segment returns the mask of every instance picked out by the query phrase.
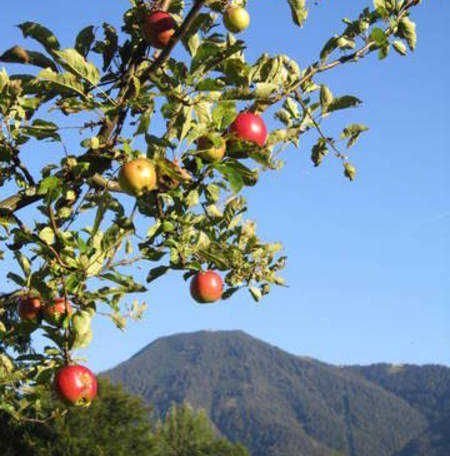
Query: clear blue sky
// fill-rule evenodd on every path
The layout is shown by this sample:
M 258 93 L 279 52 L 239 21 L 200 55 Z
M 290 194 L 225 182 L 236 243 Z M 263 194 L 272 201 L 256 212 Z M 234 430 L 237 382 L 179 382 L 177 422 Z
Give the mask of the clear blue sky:
M 130 325 L 126 333 L 118 332 L 109 321 L 98 319 L 95 323 L 95 343 L 84 353 L 95 370 L 102 370 L 123 361 L 157 337 L 174 333 L 206 329 L 241 329 L 291 352 L 338 364 L 379 362 L 450 363 L 450 283 L 449 279 L 450 227 L 449 97 L 448 93 L 450 45 L 446 31 L 450 18 L 450 4 L 441 0 L 425 1 L 413 15 L 418 24 L 419 42 L 416 53 L 404 59 L 393 54 L 381 64 L 374 56 L 358 64 L 339 69 L 323 78 L 337 94 L 352 93 L 365 101 L 361 108 L 323 125 L 330 133 L 353 121 L 360 121 L 372 127 L 353 154 L 353 161 L 359 169 L 359 179 L 351 185 L 342 177 L 340 165 L 331 158 L 320 169 L 313 169 L 309 160 L 311 137 L 304 140 L 299 150 L 291 149 L 285 153 L 287 165 L 281 173 L 266 175 L 261 185 L 249 193 L 251 216 L 257 220 L 260 231 L 267 240 L 282 240 L 289 258 L 286 274 L 290 287 L 277 289 L 262 304 L 256 305 L 245 291 L 230 300 L 211 307 L 197 307 L 189 297 L 187 286 L 177 274 L 169 276 L 150 289 L 146 297 L 149 307 L 144 322 Z M 243 36 L 248 42 L 248 57 L 253 58 L 263 52 L 287 54 L 297 59 L 303 67 L 316 57 L 324 40 L 341 29 L 340 18 L 355 16 L 369 1 L 322 1 L 311 9 L 311 17 L 303 31 L 289 25 L 286 2 L 278 0 L 249 1 L 252 26 Z M 40 21 L 52 28 L 66 47 L 72 46 L 75 33 L 84 26 L 105 21 L 118 25 L 128 1 L 47 0 L 20 7 L 14 2 L 4 2 L 0 19 L 0 41 L 2 49 L 24 41 L 13 25 L 27 20 Z M 53 159 L 51 146 L 28 152 L 27 157 L 33 165 Z M 135 274 L 145 277 L 143 269 Z

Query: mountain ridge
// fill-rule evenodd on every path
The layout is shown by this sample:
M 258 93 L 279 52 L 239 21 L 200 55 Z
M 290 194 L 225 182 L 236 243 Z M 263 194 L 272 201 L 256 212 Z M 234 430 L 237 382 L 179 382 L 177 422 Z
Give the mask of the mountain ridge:
M 441 377 L 440 389 L 432 390 L 426 398 L 411 405 L 411 392 L 401 395 L 398 390 L 399 385 L 390 385 L 387 364 L 375 364 L 368 366 L 335 366 L 310 358 L 287 353 L 278 347 L 259 340 L 242 331 L 203 331 L 165 336 L 153 341 L 126 361 L 106 373 L 113 381 L 122 383 L 129 391 L 140 395 L 153 406 L 158 414 L 163 414 L 173 402 L 189 401 L 193 406 L 205 409 L 220 432 L 232 440 L 244 442 L 254 456 L 326 456 L 331 455 L 366 456 L 407 456 L 399 453 L 417 438 L 422 446 L 428 429 L 443 416 L 437 414 L 434 418 L 426 406 L 428 398 L 446 397 L 448 390 L 447 381 L 450 377 L 450 369 L 444 366 L 437 366 Z M 426 365 L 427 375 L 423 375 L 423 385 L 428 376 L 434 376 Z M 419 371 L 413 371 L 416 378 Z

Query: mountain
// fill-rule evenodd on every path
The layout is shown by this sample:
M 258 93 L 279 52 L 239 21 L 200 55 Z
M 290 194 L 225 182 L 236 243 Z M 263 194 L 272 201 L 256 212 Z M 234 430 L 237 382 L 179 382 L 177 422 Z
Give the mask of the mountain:
M 220 432 L 231 440 L 241 442 L 248 447 L 253 456 L 448 456 L 450 453 L 438 453 L 446 450 L 450 435 L 445 436 L 445 427 L 448 422 L 449 383 L 450 369 L 438 366 L 423 367 L 407 366 L 395 369 L 388 365 L 337 367 L 312 359 L 292 355 L 239 331 L 217 332 L 203 332 L 176 335 L 156 340 L 127 361 L 106 373 L 114 382 L 122 382 L 130 392 L 141 395 L 161 415 L 174 403 L 186 401 L 196 407 L 205 409 Z M 423 448 L 432 449 L 436 453 L 420 453 Z
M 431 365 L 422 367 L 411 365 L 399 365 L 395 366 L 384 364 L 377 364 L 369 366 L 351 366 L 349 369 L 380 385 L 385 389 L 402 398 L 419 411 L 426 417 L 429 424 L 427 429 L 409 443 L 397 456 L 450 456 L 450 369 L 443 366 Z

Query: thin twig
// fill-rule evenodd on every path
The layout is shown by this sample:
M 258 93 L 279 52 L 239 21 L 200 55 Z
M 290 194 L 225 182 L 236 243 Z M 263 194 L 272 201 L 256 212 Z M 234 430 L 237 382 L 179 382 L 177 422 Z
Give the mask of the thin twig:
M 295 98 L 301 106 L 305 114 L 310 118 L 319 134 L 326 143 L 332 148 L 335 153 L 335 155 L 339 158 L 346 160 L 347 158 L 336 146 L 333 140 L 326 136 L 323 131 L 320 125 L 309 111 L 308 107 L 303 100 L 301 94 L 298 89 L 295 93 Z

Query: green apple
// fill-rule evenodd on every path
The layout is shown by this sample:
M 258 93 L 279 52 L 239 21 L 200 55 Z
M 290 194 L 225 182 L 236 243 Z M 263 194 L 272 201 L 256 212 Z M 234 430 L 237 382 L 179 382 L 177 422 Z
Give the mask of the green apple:
M 145 157 L 140 157 L 125 164 L 122 167 L 119 174 L 119 184 L 122 190 L 130 194 L 137 196 L 141 196 L 144 192 L 156 189 L 157 185 L 157 179 L 156 170 L 154 164 Z
M 225 155 L 226 151 L 226 141 L 221 137 L 211 139 L 205 136 L 198 139 L 197 142 L 199 156 L 204 160 L 211 163 L 216 163 L 222 160 Z
M 224 25 L 230 32 L 237 33 L 241 32 L 248 28 L 250 23 L 250 16 L 246 9 L 242 7 L 234 6 L 236 7 L 230 7 L 225 11 L 224 16 Z

